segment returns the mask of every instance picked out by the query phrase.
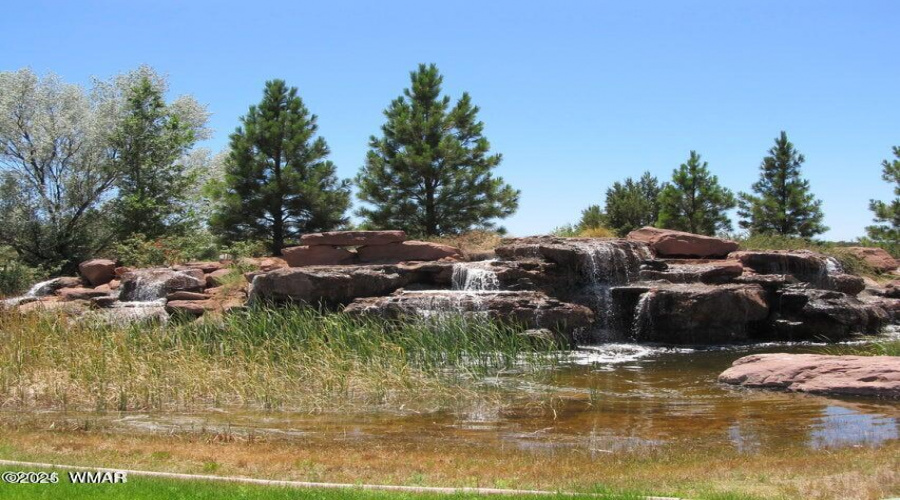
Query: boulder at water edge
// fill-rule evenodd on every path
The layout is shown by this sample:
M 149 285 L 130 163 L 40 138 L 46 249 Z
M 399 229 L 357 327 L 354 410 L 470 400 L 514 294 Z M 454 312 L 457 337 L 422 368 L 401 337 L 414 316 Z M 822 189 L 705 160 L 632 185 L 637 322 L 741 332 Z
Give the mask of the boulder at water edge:
M 699 258 L 724 257 L 730 253 L 737 250 L 739 246 L 736 242 L 730 240 L 684 232 L 650 227 L 645 227 L 631 232 L 626 236 L 629 240 L 645 242 L 661 257 L 694 257 Z
M 113 280 L 116 276 L 115 272 L 116 266 L 114 261 L 106 259 L 92 259 L 79 264 L 79 273 L 93 286 L 103 285 Z
M 481 315 L 492 320 L 515 324 L 527 329 L 546 328 L 572 338 L 574 331 L 590 325 L 594 315 L 588 307 L 555 300 L 540 292 L 526 291 L 491 291 L 475 293 L 440 290 L 424 291 L 401 291 L 388 296 L 357 299 L 344 309 L 346 313 L 391 318 L 407 316 L 430 316 L 456 314 L 467 316 Z
M 740 358 L 717 379 L 721 382 L 749 387 L 777 389 L 815 393 L 877 396 L 893 398 L 900 398 L 900 356 L 841 356 L 806 354 L 790 354 L 776 353 L 751 355 Z
M 122 278 L 121 284 L 120 301 L 151 301 L 165 297 L 169 294 L 178 291 L 185 291 L 200 292 L 206 286 L 202 271 L 198 270 L 192 270 L 199 274 L 199 278 L 193 271 L 177 271 L 166 268 L 150 268 L 148 269 L 140 269 L 127 272 Z

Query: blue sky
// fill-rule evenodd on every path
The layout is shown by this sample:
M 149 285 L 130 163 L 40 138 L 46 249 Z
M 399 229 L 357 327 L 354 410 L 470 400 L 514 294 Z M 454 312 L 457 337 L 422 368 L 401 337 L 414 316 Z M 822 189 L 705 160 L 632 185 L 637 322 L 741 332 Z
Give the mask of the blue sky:
M 805 173 L 823 203 L 830 239 L 859 237 L 872 217 L 867 209 L 869 198 L 889 199 L 892 189 L 880 179 L 880 163 L 900 141 L 900 64 L 900 2 L 767 1 L 553 2 L 508 1 L 398 2 L 265 2 L 156 1 L 152 2 L 8 2 L 0 19 L 1 71 L 29 66 L 39 72 L 52 71 L 73 82 L 88 83 L 91 76 L 108 77 L 146 63 L 169 76 L 173 94 L 191 94 L 210 107 L 215 135 L 205 146 L 219 151 L 250 104 L 259 101 L 264 80 L 280 77 L 298 88 L 308 107 L 319 116 L 320 132 L 328 141 L 341 176 L 352 177 L 363 163 L 369 135 L 379 132 L 384 107 L 408 85 L 408 73 L 420 62 L 436 62 L 445 76 L 445 91 L 455 98 L 466 89 L 480 107 L 486 135 L 505 159 L 497 172 L 522 192 L 519 212 L 503 223 L 513 235 L 536 234 L 577 219 L 582 208 L 601 201 L 610 183 L 648 170 L 665 180 L 693 149 L 701 153 L 725 187 L 745 191 L 757 179 L 759 162 L 782 129 L 806 156 Z

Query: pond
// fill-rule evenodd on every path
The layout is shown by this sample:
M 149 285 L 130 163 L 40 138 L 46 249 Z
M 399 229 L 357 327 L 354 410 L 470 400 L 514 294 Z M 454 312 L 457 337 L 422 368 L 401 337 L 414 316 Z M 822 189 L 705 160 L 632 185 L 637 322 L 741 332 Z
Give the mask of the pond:
M 739 357 L 758 352 L 822 352 L 834 348 L 806 343 L 776 343 L 766 344 L 694 348 L 617 344 L 581 347 L 567 362 L 536 382 L 524 383 L 514 374 L 489 381 L 516 396 L 500 405 L 488 402 L 456 411 L 413 413 L 401 409 L 360 414 L 319 414 L 220 410 L 187 414 L 164 413 L 42 414 L 45 418 L 90 419 L 121 432 L 223 432 L 248 435 L 270 435 L 287 439 L 319 439 L 361 441 L 390 441 L 391 445 L 448 443 L 495 446 L 538 453 L 563 448 L 576 448 L 598 454 L 649 449 L 670 446 L 698 449 L 727 449 L 750 453 L 857 446 L 874 446 L 900 438 L 900 401 L 821 396 L 740 388 L 717 383 L 717 376 Z

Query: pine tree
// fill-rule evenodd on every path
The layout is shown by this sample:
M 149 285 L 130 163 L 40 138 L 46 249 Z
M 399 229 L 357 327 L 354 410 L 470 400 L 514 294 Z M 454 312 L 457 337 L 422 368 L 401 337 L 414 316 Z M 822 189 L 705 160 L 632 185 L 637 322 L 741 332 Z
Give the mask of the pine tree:
M 168 105 L 164 99 L 165 81 L 147 68 L 142 68 L 132 75 L 134 80 L 123 85 L 124 114 L 110 138 L 110 147 L 115 153 L 114 164 L 120 172 L 116 185 L 118 192 L 108 211 L 112 214 L 114 233 L 120 241 L 134 234 L 141 234 L 152 239 L 183 231 L 191 219 L 190 210 L 186 210 L 188 193 L 196 180 L 181 160 L 204 132 L 205 110 L 202 114 L 202 122 L 197 124 L 180 113 L 177 106 Z
M 882 201 L 870 200 L 870 209 L 874 214 L 875 225 L 868 226 L 866 230 L 870 238 L 876 242 L 895 246 L 900 244 L 900 147 L 893 147 L 894 160 L 883 160 L 882 180 L 894 184 L 894 192 L 895 198 L 888 203 Z
M 823 216 L 821 209 L 821 201 L 816 199 L 810 191 L 809 181 L 801 177 L 801 167 L 805 160 L 803 155 L 799 154 L 787 137 L 786 132 L 782 131 L 760 166 L 760 178 L 752 187 L 755 195 L 740 192 L 738 205 L 741 218 L 739 225 L 753 234 L 775 234 L 783 236 L 796 236 L 808 238 L 827 231 L 827 227 L 822 224 Z
M 402 229 L 413 235 L 434 235 L 458 233 L 475 228 L 492 228 L 495 220 L 507 217 L 517 209 L 519 193 L 491 172 L 501 161 L 501 154 L 490 154 L 490 144 L 482 134 L 484 125 L 477 119 L 478 107 L 473 105 L 467 92 L 450 109 L 450 97 L 441 95 L 442 77 L 435 65 L 420 64 L 417 71 L 410 72 L 411 86 L 384 111 L 386 122 L 382 127 L 382 137 L 371 137 L 366 162 L 357 177 L 358 197 L 367 204 L 356 212 L 365 220 L 364 225 L 371 228 Z
M 327 159 L 329 149 L 324 138 L 317 136 L 317 117 L 309 113 L 294 87 L 288 88 L 283 80 L 274 80 L 266 83 L 263 99 L 259 105 L 251 106 L 246 116 L 241 118 L 242 125 L 230 137 L 230 151 L 225 161 L 225 181 L 214 195 L 219 204 L 211 220 L 211 226 L 222 233 L 226 240 L 266 239 L 274 255 L 279 255 L 287 242 L 304 233 L 335 229 L 347 223 L 345 213 L 349 206 L 349 181 L 337 179 L 335 165 Z
M 646 226 L 651 226 L 656 223 L 659 213 L 659 195 L 665 184 L 661 186 L 657 178 L 652 176 L 649 172 L 645 172 L 640 179 L 636 181 L 629 177 L 623 182 L 616 182 L 607 190 L 605 208 L 607 226 L 619 236 L 623 237 L 633 230 Z
M 701 156 L 692 150 L 688 161 L 673 171 L 672 182 L 665 187 L 660 194 L 659 200 L 660 210 L 657 225 L 662 228 L 691 232 L 697 234 L 714 235 L 718 231 L 731 231 L 731 222 L 725 212 L 735 207 L 736 203 L 733 193 L 729 190 L 720 186 L 717 177 L 709 172 L 707 162 L 701 162 Z

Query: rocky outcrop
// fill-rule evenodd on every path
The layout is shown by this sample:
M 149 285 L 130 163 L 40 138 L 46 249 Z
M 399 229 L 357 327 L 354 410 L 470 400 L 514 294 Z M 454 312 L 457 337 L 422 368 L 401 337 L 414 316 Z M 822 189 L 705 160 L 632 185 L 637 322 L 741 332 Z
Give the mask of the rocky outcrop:
M 396 266 L 372 266 L 344 266 L 289 268 L 279 269 L 254 277 L 250 297 L 250 301 L 264 301 L 281 302 L 290 301 L 315 305 L 323 304 L 331 306 L 349 303 L 356 298 L 386 295 L 410 283 L 411 273 L 404 272 Z
M 120 301 L 150 301 L 161 298 L 165 298 L 168 294 L 178 291 L 187 291 L 198 292 L 204 290 L 206 283 L 202 271 L 197 270 L 199 277 L 188 270 L 182 271 L 177 271 L 167 268 L 152 268 L 135 270 L 126 273 L 122 278 L 120 294 Z
M 204 279 L 206 287 L 210 288 L 220 286 L 223 284 L 225 277 L 230 275 L 232 272 L 230 269 L 224 268 L 222 269 L 215 270 L 207 274 L 205 274 Z
M 775 301 L 772 305 L 773 311 L 770 321 L 770 333 L 777 338 L 789 340 L 816 339 L 823 340 L 842 340 L 854 334 L 877 333 L 891 318 L 887 311 L 877 302 L 864 302 L 856 298 L 840 292 L 810 288 L 806 286 L 795 285 L 786 287 L 778 293 Z
M 840 249 L 863 261 L 866 265 L 880 272 L 890 272 L 898 269 L 898 262 L 888 252 L 881 248 L 865 247 L 845 247 Z
M 739 359 L 717 378 L 720 382 L 748 387 L 777 389 L 812 393 L 869 396 L 900 398 L 900 356 L 841 356 L 806 354 L 788 354 L 776 353 L 746 356 Z
M 397 230 L 388 230 L 384 231 L 342 231 L 304 234 L 300 238 L 301 245 L 327 245 L 340 247 L 343 246 L 360 246 L 383 245 L 402 242 L 406 240 L 406 232 Z
M 659 262 L 665 267 L 656 269 L 643 265 L 639 275 L 642 280 L 662 280 L 674 283 L 691 283 L 722 284 L 731 282 L 743 274 L 743 267 L 741 263 L 736 261 L 726 260 L 722 261 L 710 261 L 699 263 L 683 262 Z
M 763 288 L 757 285 L 728 285 L 714 286 L 699 284 L 662 284 L 641 284 L 612 288 L 613 298 L 618 306 L 617 315 L 622 324 L 631 326 L 630 336 L 633 340 L 671 343 L 694 344 L 719 343 L 746 340 L 770 314 Z
M 92 259 L 79 264 L 79 273 L 93 286 L 103 285 L 113 280 L 116 276 L 115 272 L 116 264 L 114 261 L 106 259 Z
M 344 309 L 347 314 L 368 315 L 392 318 L 404 316 L 419 316 L 430 317 L 442 315 L 481 315 L 490 319 L 518 325 L 526 329 L 546 328 L 571 338 L 576 330 L 586 327 L 592 322 L 593 314 L 587 307 L 558 301 L 538 292 L 491 291 L 478 293 L 440 290 L 430 291 L 401 291 L 388 296 L 357 299 Z
M 447 258 L 454 259 L 461 259 L 461 252 L 457 248 L 447 245 L 429 242 L 417 241 L 406 241 L 381 245 L 369 245 L 358 248 L 357 253 L 360 261 L 366 263 L 395 263 L 409 261 L 433 261 Z
M 740 261 L 743 266 L 758 274 L 789 274 L 801 281 L 814 284 L 822 284 L 827 276 L 829 263 L 823 255 L 808 250 L 790 251 L 771 250 L 773 251 L 741 251 L 730 253 L 729 259 Z
M 342 265 L 352 263 L 356 257 L 356 253 L 345 249 L 336 247 L 315 245 L 316 246 L 296 246 L 282 249 L 282 257 L 290 267 L 318 266 L 327 265 Z
M 66 301 L 81 300 L 89 300 L 96 297 L 101 297 L 109 294 L 109 290 L 96 289 L 81 287 L 75 287 L 71 288 L 61 288 L 58 293 L 61 298 Z
M 700 258 L 723 257 L 737 250 L 739 246 L 736 242 L 730 240 L 678 231 L 648 227 L 643 227 L 628 234 L 626 239 L 646 243 L 653 249 L 657 256 L 666 257 L 691 257 Z

